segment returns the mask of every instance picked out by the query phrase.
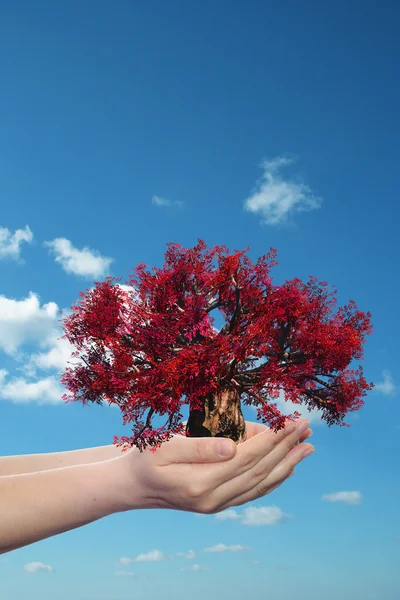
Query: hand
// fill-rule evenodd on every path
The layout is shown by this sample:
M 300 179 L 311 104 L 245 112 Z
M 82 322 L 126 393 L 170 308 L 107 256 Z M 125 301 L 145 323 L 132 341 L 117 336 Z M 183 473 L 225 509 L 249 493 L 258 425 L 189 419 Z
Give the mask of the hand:
M 241 505 L 264 496 L 283 483 L 293 472 L 294 467 L 301 461 L 306 450 L 313 451 L 313 446 L 302 442 L 312 434 L 305 419 L 301 419 L 294 423 L 289 422 L 285 428 L 275 433 L 262 424 L 247 422 L 247 440 L 239 445 L 225 438 L 190 438 L 177 434 L 153 453 L 148 450 L 141 453 L 134 447 L 116 459 L 121 467 L 120 476 L 124 482 L 125 510 L 136 508 L 163 508 L 209 514 L 213 514 L 234 506 Z M 228 445 L 229 455 L 223 456 L 218 453 L 222 442 Z

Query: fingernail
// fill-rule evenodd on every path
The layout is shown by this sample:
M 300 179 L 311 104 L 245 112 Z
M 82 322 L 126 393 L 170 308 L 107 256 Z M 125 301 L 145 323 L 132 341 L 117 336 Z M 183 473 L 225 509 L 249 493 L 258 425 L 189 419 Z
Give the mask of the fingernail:
M 314 452 L 314 448 L 309 448 L 305 450 L 303 454 L 303 458 L 307 457 L 313 453 Z
M 220 456 L 227 457 L 232 455 L 232 444 L 227 440 L 225 440 L 219 443 L 219 452 Z

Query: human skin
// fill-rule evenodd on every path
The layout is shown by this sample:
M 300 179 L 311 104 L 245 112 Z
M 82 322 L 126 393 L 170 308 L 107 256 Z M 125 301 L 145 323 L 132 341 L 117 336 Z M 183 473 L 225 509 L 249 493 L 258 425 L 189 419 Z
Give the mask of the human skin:
M 53 454 L 49 460 L 43 455 L 42 470 L 22 471 L 23 461 L 28 469 L 40 467 L 39 454 L 33 459 L 26 457 L 18 462 L 16 457 L 5 457 L 0 460 L 6 467 L 1 469 L 0 486 L 0 554 L 84 525 L 115 513 L 137 509 L 164 508 L 210 514 L 259 498 L 269 493 L 290 476 L 294 468 L 302 459 L 305 452 L 314 450 L 312 446 L 303 442 L 310 434 L 307 421 L 301 420 L 276 433 L 259 424 L 247 423 L 248 436 L 246 441 L 237 446 L 232 441 L 219 438 L 191 438 L 175 436 L 154 453 L 147 450 L 141 454 L 136 447 L 124 452 L 113 446 Z M 217 452 L 222 441 L 227 443 L 232 453 L 223 457 Z M 84 464 L 76 462 L 86 459 L 90 461 Z M 9 472 L 14 463 L 14 473 Z

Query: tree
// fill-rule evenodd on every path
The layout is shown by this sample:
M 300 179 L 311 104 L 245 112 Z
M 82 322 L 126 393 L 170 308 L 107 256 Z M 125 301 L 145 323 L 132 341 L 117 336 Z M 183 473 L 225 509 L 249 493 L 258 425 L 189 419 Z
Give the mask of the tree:
M 282 415 L 275 402 L 282 389 L 286 400 L 320 410 L 327 423 L 344 425 L 343 420 L 347 412 L 357 410 L 364 404 L 362 397 L 374 386 L 365 380 L 361 366 L 350 370 L 351 360 L 361 360 L 366 336 L 371 332 L 371 314 L 360 312 L 353 301 L 335 311 L 336 291 L 311 276 L 306 284 L 297 278 L 274 286 L 269 272 L 276 263 L 276 251 L 272 249 L 254 264 L 246 253 L 248 249 L 230 254 L 224 245 L 208 249 L 200 239 L 195 247 L 187 250 L 176 243 L 168 244 L 163 267 L 150 270 L 141 262 L 134 271 L 127 287 L 119 284 L 120 279 L 109 278 L 82 294 L 64 321 L 65 336 L 76 348 L 77 364 L 68 367 L 61 379 L 68 391 L 63 398 L 68 402 L 116 403 L 122 411 L 124 424 L 132 423 L 132 437 L 114 437 L 114 444 L 136 445 L 141 451 L 148 446 L 156 447 L 176 433 L 183 433 L 181 407 L 186 404 L 190 407 L 186 431 L 187 436 L 226 436 L 240 443 L 246 435 L 241 403 L 257 406 L 257 418 L 276 430 L 283 427 L 287 419 L 299 415 Z M 153 427 L 152 418 L 157 415 L 168 415 L 167 421 L 161 427 Z M 216 313 L 224 323 L 219 330 L 214 327 Z

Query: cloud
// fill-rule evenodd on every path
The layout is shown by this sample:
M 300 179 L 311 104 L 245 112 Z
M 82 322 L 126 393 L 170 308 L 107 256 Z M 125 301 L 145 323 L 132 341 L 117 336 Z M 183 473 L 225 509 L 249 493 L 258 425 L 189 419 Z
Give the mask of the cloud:
M 241 518 L 239 514 L 236 510 L 232 509 L 227 509 L 229 510 L 226 510 L 216 514 L 216 519 L 221 520 L 236 520 Z
M 284 415 L 294 414 L 296 411 L 300 414 L 299 418 L 303 418 L 308 420 L 312 426 L 318 425 L 322 425 L 326 423 L 322 418 L 322 411 L 317 409 L 309 410 L 305 404 L 295 404 L 289 400 L 285 400 L 284 393 L 282 389 L 278 398 L 274 398 L 271 402 L 275 404 L 281 413 Z M 251 408 L 255 411 L 257 411 L 257 407 L 252 405 L 251 404 Z
M 134 576 L 133 572 L 129 571 L 117 571 L 113 574 L 116 576 L 121 577 L 134 577 Z
M 229 546 L 221 543 L 214 546 L 206 548 L 202 551 L 207 552 L 212 552 L 210 553 L 220 552 L 238 552 L 243 551 L 249 549 L 244 546 L 238 544 Z
M 122 565 L 128 565 L 133 563 L 134 561 L 134 559 L 129 557 L 122 557 L 119 559 L 119 563 Z
M 361 492 L 357 491 L 341 491 L 334 493 L 326 494 L 322 496 L 322 500 L 330 502 L 343 502 L 341 503 L 356 505 L 361 504 L 362 500 L 362 496 Z
M 185 571 L 192 571 L 196 572 L 205 571 L 211 570 L 210 569 L 203 567 L 198 564 L 194 564 L 189 567 L 185 567 L 180 569 L 182 572 Z
M 21 300 L 16 300 L 0 295 L 0 349 L 9 354 L 14 354 L 22 344 L 37 343 L 44 343 L 47 338 L 53 333 L 59 316 L 57 303 L 51 302 L 41 305 L 38 295 L 30 291 L 28 296 Z
M 48 350 L 44 352 L 36 353 L 31 354 L 30 358 L 25 370 L 29 373 L 34 374 L 36 373 L 36 369 L 45 370 L 56 370 L 59 372 L 64 371 L 68 362 L 73 362 L 71 359 L 71 355 L 75 348 L 71 345 L 67 339 L 61 339 L 62 331 L 54 331 L 54 334 L 49 336 L 47 343 L 50 346 Z
M 295 162 L 291 159 L 282 157 L 278 157 L 270 161 L 266 160 L 262 163 L 263 175 L 256 189 L 252 195 L 245 200 L 244 205 L 245 210 L 257 214 L 261 215 L 263 223 L 270 225 L 278 225 L 287 221 L 293 213 L 314 210 L 321 206 L 322 199 L 314 195 L 311 189 L 305 184 L 301 182 L 297 182 L 283 179 L 280 174 L 280 169 Z
M 51 376 L 33 381 L 29 381 L 24 378 L 19 378 L 15 377 L 7 381 L 8 372 L 4 369 L 0 369 L 0 399 L 9 400 L 17 404 L 28 403 L 34 401 L 39 405 L 48 404 L 56 404 L 64 402 L 61 397 L 65 392 L 65 390 L 56 377 Z
M 56 257 L 55 260 L 59 263 L 66 272 L 83 277 L 96 278 L 108 274 L 110 265 L 114 260 L 108 257 L 104 257 L 97 251 L 85 247 L 81 250 L 73 246 L 71 242 L 65 238 L 58 238 L 44 243 Z
M 279 507 L 273 506 L 266 506 L 264 507 L 248 507 L 243 511 L 242 522 L 243 525 L 254 526 L 272 526 L 287 520 L 292 516 L 284 513 Z
M 172 207 L 182 208 L 185 204 L 181 201 L 171 200 L 157 195 L 153 195 L 151 202 L 156 206 L 161 208 Z
M 33 239 L 33 234 L 28 225 L 27 225 L 22 229 L 17 229 L 13 234 L 8 228 L 0 227 L 0 259 L 10 258 L 16 260 L 20 260 L 21 244 L 24 242 L 31 243 Z
M 178 552 L 173 555 L 173 556 L 187 559 L 191 559 L 195 558 L 196 555 L 194 551 L 192 550 L 187 551 L 189 552 Z
M 41 562 L 30 562 L 24 566 L 24 570 L 28 572 L 34 573 L 39 572 L 51 572 L 53 571 L 53 567 L 49 565 L 47 565 Z
M 163 561 L 168 559 L 163 552 L 158 550 L 154 550 L 147 553 L 143 553 L 134 558 L 125 557 L 121 557 L 119 560 L 120 564 L 125 565 L 131 564 L 135 562 L 158 562 Z
M 67 365 L 67 361 L 76 362 L 70 358 L 73 348 L 66 339 L 60 339 L 62 332 L 59 325 L 60 312 L 57 304 L 53 302 L 41 304 L 38 294 L 30 292 L 27 297 L 19 300 L 0 295 L 0 349 L 15 360 L 18 366 L 17 370 L 22 371 L 24 376 L 10 376 L 7 370 L 0 369 L 0 398 L 18 403 L 35 402 L 39 404 L 53 404 L 63 402 L 62 397 L 65 391 L 59 380 L 59 372 L 63 371 Z M 39 371 L 51 371 L 45 374 Z
M 396 387 L 393 380 L 391 373 L 386 369 L 383 373 L 383 381 L 375 384 L 374 390 L 378 391 L 385 395 L 395 395 Z

